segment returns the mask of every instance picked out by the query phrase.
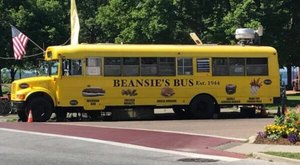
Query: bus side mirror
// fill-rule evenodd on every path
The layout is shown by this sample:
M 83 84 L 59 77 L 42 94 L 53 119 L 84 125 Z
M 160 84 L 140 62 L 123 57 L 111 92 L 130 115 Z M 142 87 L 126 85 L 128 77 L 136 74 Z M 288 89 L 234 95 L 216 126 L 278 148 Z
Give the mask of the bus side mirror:
M 69 70 L 68 69 L 64 69 L 63 75 L 67 76 L 71 75 L 69 73 Z

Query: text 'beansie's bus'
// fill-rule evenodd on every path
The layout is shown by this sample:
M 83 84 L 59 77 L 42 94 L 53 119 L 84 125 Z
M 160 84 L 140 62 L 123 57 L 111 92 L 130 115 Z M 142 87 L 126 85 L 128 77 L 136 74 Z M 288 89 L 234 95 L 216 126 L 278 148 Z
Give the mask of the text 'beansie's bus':
M 276 50 L 272 47 L 243 45 L 230 45 L 226 46 L 216 45 L 138 45 L 96 44 L 78 44 L 80 45 L 57 46 L 48 47 L 45 54 L 45 60 L 49 63 L 48 76 L 22 79 L 12 82 L 11 93 L 12 107 L 17 111 L 21 120 L 26 122 L 29 111 L 31 109 L 34 121 L 47 121 L 54 111 L 58 120 L 65 120 L 67 112 L 85 112 L 92 116 L 96 116 L 108 112 L 124 111 L 129 108 L 141 111 L 153 111 L 157 107 L 163 107 L 172 108 L 178 116 L 196 118 L 210 118 L 220 112 L 220 107 L 227 105 L 255 105 L 272 104 L 276 97 L 280 97 L 280 91 L 278 57 Z

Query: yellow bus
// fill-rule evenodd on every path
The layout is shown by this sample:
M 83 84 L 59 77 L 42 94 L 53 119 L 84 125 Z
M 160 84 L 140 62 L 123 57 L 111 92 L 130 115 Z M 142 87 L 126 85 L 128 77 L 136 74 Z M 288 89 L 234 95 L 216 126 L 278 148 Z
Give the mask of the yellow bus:
M 257 105 L 272 104 L 276 98 L 280 96 L 279 69 L 277 52 L 274 48 L 265 46 L 230 45 L 156 45 L 78 44 L 80 45 L 54 46 L 48 47 L 45 53 L 45 60 L 49 65 L 47 76 L 22 79 L 13 82 L 11 92 L 12 108 L 16 110 L 21 120 L 26 122 L 29 111 L 31 109 L 34 121 L 47 121 L 54 111 L 58 120 L 65 120 L 67 112 L 85 112 L 93 116 L 107 112 L 123 111 L 127 109 L 150 110 L 159 107 L 172 108 L 178 116 L 196 118 L 211 118 L 220 112 L 220 107 L 231 105 Z

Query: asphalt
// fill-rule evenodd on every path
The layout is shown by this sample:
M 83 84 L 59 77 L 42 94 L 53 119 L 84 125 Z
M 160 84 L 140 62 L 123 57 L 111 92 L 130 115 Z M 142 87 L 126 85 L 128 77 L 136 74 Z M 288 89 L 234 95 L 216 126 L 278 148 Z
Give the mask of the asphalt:
M 231 153 L 236 154 L 247 155 L 253 158 L 265 160 L 272 162 L 282 162 L 291 164 L 295 164 L 299 165 L 300 164 L 300 160 L 286 158 L 282 157 L 274 156 L 268 154 L 264 154 L 264 152 L 271 152 L 269 151 L 278 152 L 283 152 L 300 153 L 300 146 L 290 145 L 280 145 L 260 144 L 255 144 L 253 143 L 255 139 L 256 135 L 250 137 L 247 141 L 231 144 L 227 144 L 223 146 L 222 145 L 217 147 L 218 149 Z M 0 116 L 0 122 L 10 122 L 12 121 L 14 117 L 10 117 L 6 116 L 7 117 Z

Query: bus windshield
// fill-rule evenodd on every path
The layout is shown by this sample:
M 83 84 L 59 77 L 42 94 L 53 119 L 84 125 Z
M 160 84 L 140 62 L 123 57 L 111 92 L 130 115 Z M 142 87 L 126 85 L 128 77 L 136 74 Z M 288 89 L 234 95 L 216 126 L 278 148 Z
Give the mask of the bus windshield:
M 40 68 L 38 72 L 39 72 L 39 75 L 44 76 L 58 75 L 58 70 L 59 62 L 57 61 L 43 61 Z

